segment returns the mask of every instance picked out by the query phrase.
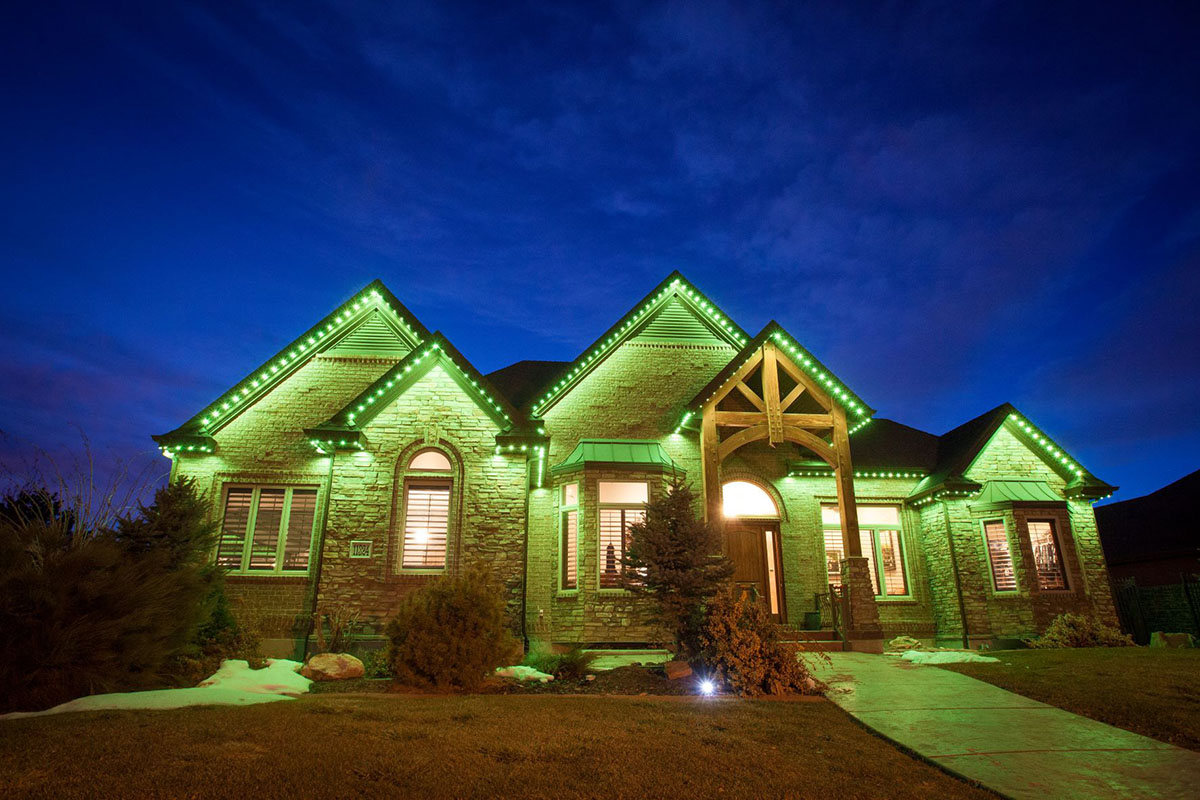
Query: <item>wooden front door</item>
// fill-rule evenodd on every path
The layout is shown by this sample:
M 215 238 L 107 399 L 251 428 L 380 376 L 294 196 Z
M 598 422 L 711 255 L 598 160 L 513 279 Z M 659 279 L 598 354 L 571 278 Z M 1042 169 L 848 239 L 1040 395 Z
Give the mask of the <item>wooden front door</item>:
M 777 524 L 769 523 L 731 522 L 727 523 L 726 536 L 726 553 L 735 566 L 733 581 L 742 590 L 751 591 L 767 608 L 775 622 L 786 622 L 786 614 L 784 605 L 780 547 Z

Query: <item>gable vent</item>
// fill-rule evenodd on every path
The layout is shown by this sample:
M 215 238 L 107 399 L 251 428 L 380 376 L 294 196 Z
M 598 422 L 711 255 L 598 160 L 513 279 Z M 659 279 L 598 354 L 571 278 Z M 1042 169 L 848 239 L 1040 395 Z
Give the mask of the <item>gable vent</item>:
M 349 355 L 402 357 L 411 351 L 411 347 L 399 333 L 384 321 L 376 311 L 326 351 L 328 355 Z
M 651 318 L 633 338 L 642 341 L 705 343 L 725 343 L 718 335 L 677 297 L 672 297 L 660 311 Z

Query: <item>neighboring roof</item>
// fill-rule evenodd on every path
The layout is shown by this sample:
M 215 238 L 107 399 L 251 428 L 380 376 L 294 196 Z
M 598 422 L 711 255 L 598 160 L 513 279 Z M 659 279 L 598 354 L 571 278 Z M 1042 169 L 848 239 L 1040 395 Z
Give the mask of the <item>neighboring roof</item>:
M 557 361 L 523 360 L 487 374 L 487 378 L 516 408 L 524 408 L 535 398 L 540 390 L 566 367 L 571 362 Z
M 1064 499 L 1052 490 L 1046 482 L 1033 480 L 993 480 L 985 482 L 976 500 L 980 506 L 999 505 L 1015 502 L 1028 503 L 1061 503 Z
M 686 471 L 670 457 L 656 440 L 626 440 L 586 439 L 580 441 L 576 447 L 563 462 L 551 468 L 554 473 L 563 472 L 582 467 L 586 464 L 638 465 L 648 467 L 669 469 L 682 475 Z
M 389 370 L 325 422 L 306 431 L 315 447 L 358 447 L 363 427 L 390 403 L 437 364 L 448 367 L 450 373 L 483 411 L 493 418 L 502 433 L 527 427 L 527 419 L 439 332 L 432 333 L 425 344 L 411 353 Z
M 1100 480 L 1085 469 L 1009 403 L 1005 403 L 941 435 L 939 439 L 937 463 L 932 472 L 915 487 L 909 497 L 914 499 L 943 490 L 973 492 L 983 487 L 965 477 L 965 473 L 978 455 L 1005 422 L 1012 423 L 1013 432 L 1029 444 L 1041 450 L 1046 462 L 1067 479 L 1066 493 L 1070 496 L 1101 497 L 1109 495 L 1118 488 Z
M 1195 512 L 1196 498 L 1200 497 L 1200 469 L 1148 495 L 1095 508 L 1095 516 L 1103 548 L 1108 562 L 1118 562 L 1181 555 L 1200 556 L 1200 517 Z
M 850 438 L 851 460 L 855 470 L 902 469 L 929 472 L 937 466 L 939 436 L 884 418 L 874 418 L 870 423 L 854 433 Z
M 745 343 L 742 348 L 692 400 L 684 409 L 685 418 L 691 418 L 701 411 L 703 404 L 709 401 L 768 339 L 774 340 L 791 358 L 798 368 L 804 370 L 825 389 L 832 399 L 850 412 L 848 421 L 851 428 L 869 419 L 875 411 L 868 406 L 823 364 L 804 348 L 773 319 L 752 339 Z
M 674 271 L 582 352 L 580 356 L 570 363 L 544 385 L 527 407 L 532 415 L 540 417 L 561 397 L 601 363 L 622 343 L 646 330 L 649 340 L 661 340 L 670 330 L 683 331 L 690 340 L 696 337 L 695 319 L 699 321 L 716 340 L 725 342 L 734 347 L 741 347 L 750 336 L 707 297 L 688 282 L 680 272 Z M 679 318 L 680 309 L 691 312 L 693 321 L 684 326 Z M 658 319 L 664 312 L 669 316 L 666 320 Z
M 317 354 L 339 348 L 348 353 L 376 352 L 396 357 L 418 346 L 430 336 L 429 331 L 379 280 L 375 280 L 339 306 L 249 374 L 227 392 L 175 430 L 152 438 L 164 446 L 210 442 L 212 435 Z M 390 332 L 404 340 L 402 348 L 389 349 L 384 339 Z

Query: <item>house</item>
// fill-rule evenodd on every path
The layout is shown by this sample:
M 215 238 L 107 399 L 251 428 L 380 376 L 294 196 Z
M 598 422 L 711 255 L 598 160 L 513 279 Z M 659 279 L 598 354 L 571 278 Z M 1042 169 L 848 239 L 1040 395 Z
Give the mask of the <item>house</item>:
M 1095 513 L 1099 532 L 1114 585 L 1123 628 L 1142 644 L 1148 643 L 1152 631 L 1189 632 L 1200 637 L 1200 525 L 1190 514 L 1191 506 L 1200 494 L 1200 470 L 1144 496 L 1097 507 Z
M 1113 492 L 1011 405 L 1002 405 L 939 437 L 883 418 L 777 322 L 752 335 L 679 274 L 674 272 L 571 362 L 521 361 L 485 376 L 439 332 L 430 332 L 380 281 L 368 285 L 176 430 L 155 437 L 177 476 L 189 476 L 209 493 L 222 526 L 215 559 L 229 571 L 228 589 L 257 611 L 275 652 L 302 649 L 316 608 L 355 609 L 376 633 L 404 594 L 441 574 L 484 562 L 504 582 L 514 626 L 529 640 L 616 645 L 655 642 L 644 600 L 622 590 L 616 581 L 627 530 L 676 479 L 689 482 L 700 499 L 698 512 L 721 524 L 738 583 L 755 594 L 776 619 L 794 629 L 833 629 L 847 647 L 878 651 L 884 638 L 904 634 L 944 644 L 982 643 L 1036 633 L 1061 611 L 1085 612 L 1116 620 L 1091 503 Z

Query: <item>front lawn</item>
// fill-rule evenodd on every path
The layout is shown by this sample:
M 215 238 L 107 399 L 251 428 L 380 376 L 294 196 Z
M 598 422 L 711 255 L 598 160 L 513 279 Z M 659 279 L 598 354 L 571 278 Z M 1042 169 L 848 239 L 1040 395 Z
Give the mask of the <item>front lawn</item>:
M 1178 650 L 1132 647 L 1004 651 L 990 653 L 1002 660 L 1000 664 L 961 663 L 943 667 L 1087 717 L 1186 748 L 1200 751 L 1200 649 Z
M 158 712 L 100 712 L 0 721 L 0 775 L 4 775 L 5 798 L 142 797 L 487 797 L 604 798 L 784 796 L 793 797 L 898 797 L 983 798 L 991 796 L 902 753 L 865 731 L 831 703 L 686 698 L 565 696 L 440 696 L 326 694 L 250 707 L 204 707 Z

